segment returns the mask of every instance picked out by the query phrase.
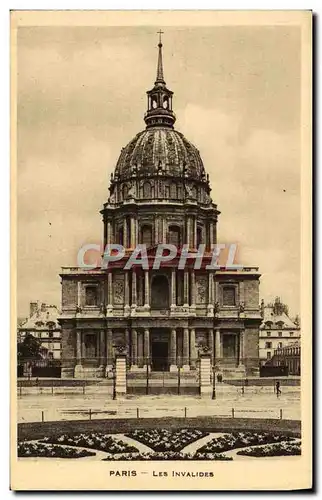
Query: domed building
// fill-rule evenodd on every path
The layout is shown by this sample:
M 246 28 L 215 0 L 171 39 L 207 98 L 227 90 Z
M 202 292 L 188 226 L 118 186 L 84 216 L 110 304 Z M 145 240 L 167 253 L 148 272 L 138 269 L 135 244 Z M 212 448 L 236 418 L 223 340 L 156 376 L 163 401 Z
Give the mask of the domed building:
M 212 246 L 217 243 L 217 223 L 219 212 L 211 197 L 211 187 L 199 151 L 174 127 L 176 119 L 173 109 L 173 92 L 167 88 L 163 71 L 161 39 L 158 48 L 157 76 L 153 88 L 147 92 L 147 110 L 144 117 L 146 128 L 140 132 L 122 149 L 110 181 L 109 196 L 101 211 L 104 229 L 104 246 L 116 243 L 126 248 L 124 258 L 111 263 L 106 269 L 63 268 L 61 275 L 62 281 L 62 377 L 106 377 L 113 366 L 116 352 L 121 350 L 126 354 L 128 375 L 134 379 L 136 374 L 147 369 L 156 372 L 176 372 L 179 366 L 185 374 L 197 373 L 200 352 L 208 352 L 215 370 L 225 376 L 241 376 L 257 374 L 259 365 L 258 337 L 261 320 L 259 304 L 259 277 L 258 268 L 208 270 L 204 264 L 212 262 Z M 173 244 L 178 250 L 178 256 L 155 269 L 152 263 L 159 243 Z M 124 266 L 133 249 L 142 244 L 147 245 L 148 268 L 137 265 L 129 269 Z M 201 243 L 205 245 L 203 266 L 195 266 L 195 259 L 189 258 L 185 267 L 181 270 L 178 265 L 181 249 L 185 247 L 192 254 L 196 254 Z

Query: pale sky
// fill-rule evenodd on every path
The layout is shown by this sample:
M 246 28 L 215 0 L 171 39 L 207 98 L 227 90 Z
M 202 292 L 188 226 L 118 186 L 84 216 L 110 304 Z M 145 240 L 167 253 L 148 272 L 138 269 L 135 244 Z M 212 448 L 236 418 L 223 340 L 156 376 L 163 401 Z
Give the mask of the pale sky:
M 143 116 L 146 109 L 146 93 L 153 85 L 156 76 L 157 42 L 156 28 L 70 27 L 28 27 L 18 29 L 18 316 L 28 315 L 30 300 L 36 300 L 60 306 L 61 296 L 59 273 L 61 266 L 76 266 L 76 254 L 83 243 L 100 242 L 103 232 L 100 210 L 107 199 L 110 174 L 114 169 L 121 149 L 144 127 Z M 259 266 L 261 274 L 260 297 L 267 301 L 278 295 L 289 305 L 292 316 L 300 312 L 300 84 L 300 29 L 296 27 L 248 27 L 168 28 L 162 25 L 164 71 L 167 85 L 174 93 L 173 107 L 177 117 L 176 128 L 198 147 L 211 181 L 213 199 L 221 213 L 218 226 L 218 243 L 236 242 L 239 246 L 239 263 Z

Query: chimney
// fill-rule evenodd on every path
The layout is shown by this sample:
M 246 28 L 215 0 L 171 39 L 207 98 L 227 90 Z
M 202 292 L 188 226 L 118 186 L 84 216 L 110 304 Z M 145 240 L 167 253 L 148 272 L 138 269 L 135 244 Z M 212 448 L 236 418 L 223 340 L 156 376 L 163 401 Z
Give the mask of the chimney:
M 30 317 L 31 317 L 37 312 L 38 308 L 38 303 L 36 302 L 30 302 Z

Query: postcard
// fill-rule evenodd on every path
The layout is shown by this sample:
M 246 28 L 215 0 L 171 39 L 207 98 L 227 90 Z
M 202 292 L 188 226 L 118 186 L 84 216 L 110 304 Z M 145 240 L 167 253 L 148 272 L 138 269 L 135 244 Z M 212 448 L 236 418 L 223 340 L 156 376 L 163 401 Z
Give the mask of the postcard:
M 11 350 L 11 486 L 12 490 L 196 490 L 302 490 L 312 488 L 312 301 L 311 166 L 312 11 L 16 11 L 11 12 L 11 238 L 12 316 Z

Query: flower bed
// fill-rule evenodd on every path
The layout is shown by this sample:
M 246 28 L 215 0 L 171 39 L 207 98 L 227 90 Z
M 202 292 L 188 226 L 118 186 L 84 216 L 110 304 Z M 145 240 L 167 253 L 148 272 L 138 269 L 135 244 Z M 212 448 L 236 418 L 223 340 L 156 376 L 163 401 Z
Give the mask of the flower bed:
M 191 443 L 210 434 L 206 432 L 196 429 L 184 429 L 177 431 L 169 431 L 164 429 L 142 430 L 133 431 L 126 434 L 125 435 L 140 442 L 148 446 L 157 452 L 178 452 Z
M 95 452 L 90 451 L 82 449 L 77 449 L 63 446 L 48 444 L 37 442 L 29 443 L 31 442 L 22 442 L 18 444 L 18 457 L 32 457 L 37 458 L 41 457 L 54 458 L 80 458 L 84 457 L 95 456 Z
M 287 442 L 293 441 L 295 439 L 289 436 L 281 435 L 276 435 L 269 433 L 232 433 L 221 437 L 215 438 L 206 444 L 198 450 L 199 452 L 210 453 L 219 453 L 235 449 L 249 446 L 262 445 L 270 443 Z
M 105 461 L 115 460 L 120 461 L 157 461 L 172 460 L 176 461 L 189 460 L 209 460 L 226 461 L 230 461 L 234 459 L 231 457 L 226 457 L 225 455 L 213 453 L 201 453 L 197 452 L 192 454 L 176 452 L 172 451 L 167 451 L 165 452 L 143 453 L 138 453 L 124 454 L 116 456 L 112 455 L 102 460 Z
M 246 450 L 241 450 L 236 453 L 240 455 L 255 457 L 265 457 L 288 456 L 301 455 L 301 442 L 293 443 L 286 442 L 282 442 L 277 444 L 272 444 L 259 447 L 249 448 L 244 449 Z
M 73 446 L 90 448 L 102 451 L 105 451 L 112 454 L 119 453 L 123 453 L 138 452 L 137 448 L 136 448 L 125 443 L 120 440 L 115 440 L 110 436 L 102 433 L 98 433 L 83 433 L 75 435 L 71 435 L 65 434 L 42 439 L 42 442 L 50 443 L 55 444 L 64 444 Z

